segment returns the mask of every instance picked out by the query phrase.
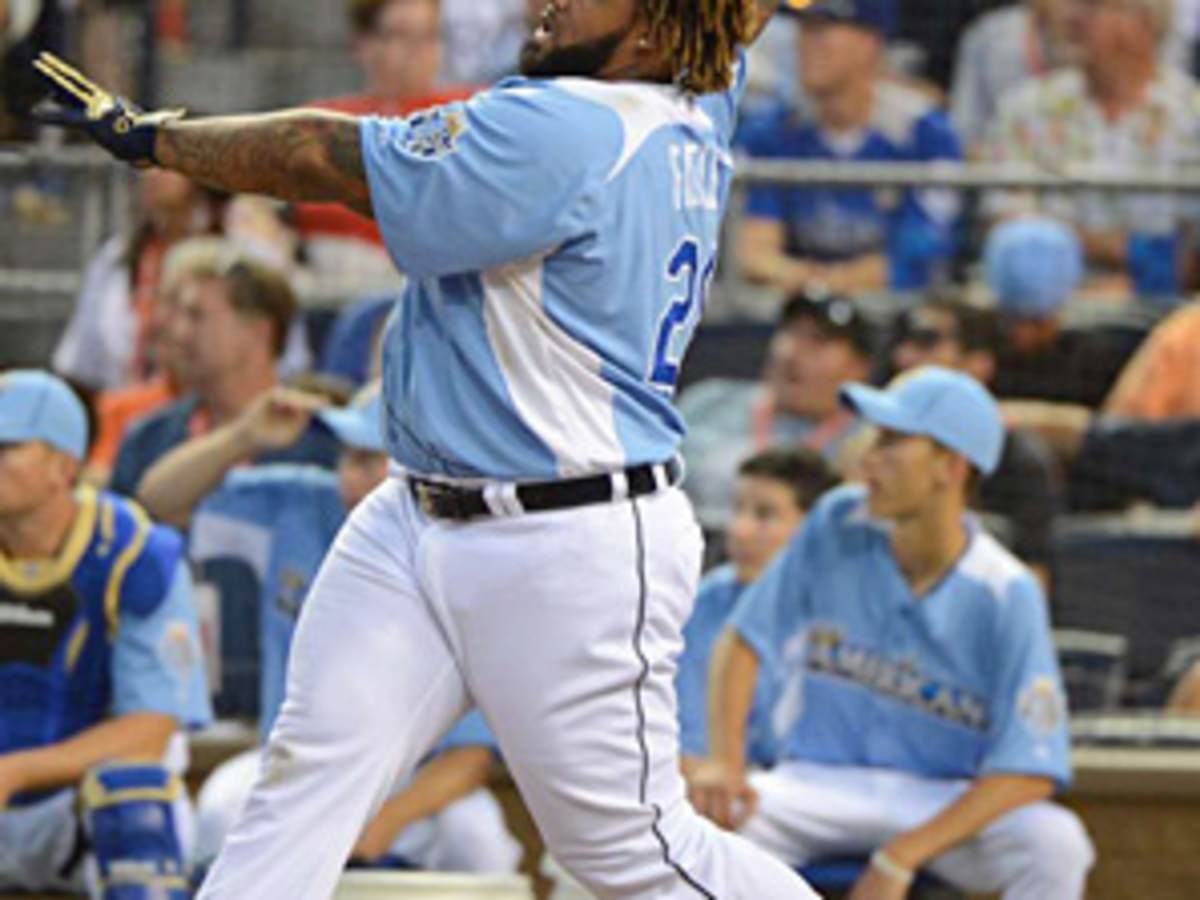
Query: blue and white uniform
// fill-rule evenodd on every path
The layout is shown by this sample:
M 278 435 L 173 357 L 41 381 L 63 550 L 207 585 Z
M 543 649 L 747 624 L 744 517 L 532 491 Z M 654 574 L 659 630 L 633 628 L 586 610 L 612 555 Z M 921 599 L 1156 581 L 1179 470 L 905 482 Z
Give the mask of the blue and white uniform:
M 681 752 L 686 755 L 706 758 L 709 754 L 709 734 L 707 712 L 708 681 L 712 654 L 717 639 L 728 622 L 746 585 L 738 580 L 735 568 L 731 565 L 724 565 L 707 574 L 700 584 L 693 613 L 683 631 L 684 649 L 679 660 L 676 681 L 679 708 Z M 777 691 L 767 672 L 762 672 L 757 682 L 747 730 L 747 759 L 750 765 L 767 769 L 776 762 L 777 752 L 771 714 Z
M 353 512 L 316 581 L 293 646 L 287 697 L 267 748 L 266 772 L 207 881 L 202 897 L 240 898 L 257 890 L 294 898 L 327 897 L 361 825 L 388 794 L 396 772 L 409 772 L 472 704 L 482 711 L 552 853 L 584 886 L 603 897 L 810 897 L 804 882 L 765 853 L 701 820 L 687 803 L 679 767 L 674 672 L 698 580 L 702 540 L 685 496 L 659 479 L 652 494 L 626 500 L 625 467 L 669 461 L 676 453 L 684 427 L 671 402 L 681 362 L 715 268 L 720 225 L 732 175 L 730 144 L 744 82 L 741 70 L 729 92 L 694 99 L 669 85 L 584 79 L 508 80 L 472 99 L 401 120 L 367 119 L 360 128 L 372 206 L 393 261 L 412 278 L 386 337 L 383 357 L 389 453 L 402 471 L 482 486 L 493 516 L 462 523 L 430 519 L 418 508 L 403 477 L 391 478 Z M 513 482 L 555 479 L 606 473 L 618 500 L 527 515 L 513 499 Z
M 192 551 L 201 555 L 207 573 L 246 573 L 252 577 L 229 577 L 227 584 L 256 587 L 259 628 L 260 734 L 265 742 L 284 699 L 289 651 L 305 596 L 346 515 L 336 474 L 317 467 L 278 464 L 235 470 L 226 477 L 220 488 L 202 502 L 192 522 Z M 406 830 L 398 838 L 392 853 L 408 864 L 424 868 L 488 872 L 513 872 L 519 859 L 520 848 L 505 827 L 503 813 L 494 797 L 482 787 Z M 212 774 L 199 794 L 196 851 L 198 865 L 212 861 L 249 796 L 260 767 L 261 751 L 253 750 L 227 761 Z M 496 750 L 495 740 L 481 716 L 475 711 L 464 717 L 439 744 L 430 757 L 451 749 L 474 745 Z
M 137 506 L 114 496 L 80 489 L 77 514 L 58 557 L 44 561 L 17 561 L 0 556 L 0 756 L 62 743 L 110 719 L 137 713 L 156 713 L 174 718 L 182 729 L 201 727 L 211 719 L 189 574 L 177 533 L 152 525 Z M 84 848 L 78 845 L 78 793 L 73 786 L 54 791 L 15 795 L 0 816 L 0 889 L 79 890 L 87 879 L 90 890 L 100 892 Z M 190 838 L 190 813 L 184 796 L 174 800 L 174 834 L 165 838 L 186 845 Z M 178 775 L 186 766 L 186 747 L 181 737 L 173 742 L 164 765 Z
M 830 493 L 815 507 L 798 536 L 742 598 L 730 624 L 784 685 L 773 719 L 787 729 L 780 742 L 780 765 L 755 779 L 762 803 L 743 833 L 795 865 L 823 856 L 868 852 L 933 817 L 982 776 L 1006 774 L 1044 777 L 1064 788 L 1070 781 L 1068 715 L 1044 600 L 1038 583 L 1027 569 L 971 520 L 968 547 L 955 565 L 929 592 L 915 597 L 894 559 L 887 529 L 868 517 L 864 489 L 848 486 Z M 1039 803 L 1004 816 L 971 841 L 934 860 L 931 870 L 971 892 L 1005 891 L 1005 898 L 1080 897 L 1093 852 L 1075 816 L 1049 803 Z

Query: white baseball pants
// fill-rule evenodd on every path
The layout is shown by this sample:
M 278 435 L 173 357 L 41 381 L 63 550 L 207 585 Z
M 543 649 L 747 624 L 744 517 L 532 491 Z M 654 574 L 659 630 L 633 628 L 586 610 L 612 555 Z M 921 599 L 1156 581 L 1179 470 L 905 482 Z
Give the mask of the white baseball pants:
M 429 520 L 417 509 L 403 481 L 391 478 L 355 510 L 323 566 L 301 615 L 290 664 L 287 697 L 268 745 L 265 769 L 199 896 L 208 900 L 329 898 L 358 832 L 396 784 L 473 703 L 484 712 L 525 800 L 556 859 L 600 898 L 721 898 L 725 900 L 785 900 L 815 896 L 797 875 L 743 838 L 719 830 L 689 808 L 679 768 L 673 674 L 697 584 L 702 541 L 684 494 L 673 489 L 632 501 L 458 524 Z
M 509 874 L 516 871 L 522 854 L 521 846 L 508 831 L 500 804 L 489 790 L 480 788 L 462 797 L 435 814 L 410 825 L 399 834 L 390 852 L 420 868 L 433 871 Z M 262 750 L 256 749 L 238 755 L 219 766 L 204 783 L 197 800 L 195 863 L 200 865 L 212 862 L 248 801 L 261 766 Z
M 756 814 L 740 829 L 742 834 L 779 858 L 798 866 L 821 858 L 867 855 L 899 835 L 933 818 L 969 788 L 969 781 L 931 779 L 893 770 L 837 766 L 791 761 L 750 778 L 760 797 Z M 1047 801 L 1023 807 L 999 819 L 972 840 L 931 861 L 928 870 L 956 888 L 973 893 L 1002 893 L 1005 900 L 1071 900 L 1084 897 L 1087 874 L 1096 857 L 1083 825 L 1071 811 Z

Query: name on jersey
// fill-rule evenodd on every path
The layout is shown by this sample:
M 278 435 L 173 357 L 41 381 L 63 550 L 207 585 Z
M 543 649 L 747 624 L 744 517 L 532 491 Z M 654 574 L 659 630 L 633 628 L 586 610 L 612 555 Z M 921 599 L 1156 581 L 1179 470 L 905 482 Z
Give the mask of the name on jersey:
M 839 629 L 817 625 L 808 632 L 806 667 L 809 671 L 847 680 L 940 719 L 980 732 L 987 732 L 989 723 L 985 702 L 962 688 L 944 683 L 925 674 L 909 660 L 893 660 L 871 649 L 848 641 Z
M 0 608 L 0 626 L 5 626 L 46 629 L 55 627 L 55 616 L 52 611 L 44 609 L 36 609 L 20 605 L 2 604 Z
M 720 152 L 715 148 L 692 141 L 680 143 L 673 143 L 668 148 L 669 161 L 673 179 L 673 207 L 678 211 L 699 209 L 718 213 L 720 206 Z

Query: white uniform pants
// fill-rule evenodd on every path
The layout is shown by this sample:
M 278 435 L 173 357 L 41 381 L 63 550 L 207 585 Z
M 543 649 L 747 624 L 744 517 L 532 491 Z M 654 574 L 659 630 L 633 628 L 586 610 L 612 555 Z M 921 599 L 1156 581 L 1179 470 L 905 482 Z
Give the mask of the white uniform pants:
M 502 874 L 516 871 L 523 851 L 508 830 L 500 804 L 489 791 L 481 788 L 466 795 L 434 815 L 413 824 L 401 831 L 390 852 L 423 870 Z M 250 750 L 226 761 L 205 782 L 197 801 L 196 864 L 206 864 L 214 859 L 248 800 L 261 766 L 262 750 Z
M 269 743 L 264 772 L 200 894 L 205 898 L 292 900 L 329 897 L 360 829 L 399 777 L 405 776 L 473 702 L 479 706 L 499 740 L 505 759 L 555 858 L 601 898 L 721 898 L 725 900 L 783 900 L 815 896 L 797 875 L 740 837 L 719 831 L 689 808 L 679 769 L 673 674 L 698 579 L 701 539 L 687 500 L 673 488 L 639 500 L 462 524 L 431 521 L 418 511 L 401 479 L 391 479 L 355 510 L 322 568 L 302 613 L 291 659 L 287 697 Z
M 820 858 L 869 854 L 900 834 L 931 819 L 969 789 L 969 781 L 931 779 L 892 770 L 831 766 L 791 761 L 750 778 L 760 797 L 756 814 L 743 826 L 741 833 L 776 856 L 798 867 Z M 930 862 L 928 870 L 959 889 L 977 893 L 1003 893 L 1004 900 L 1070 900 L 1084 896 L 1087 873 L 1096 857 L 1083 825 L 1073 813 L 1050 802 L 1031 804 L 1004 816 L 971 840 Z

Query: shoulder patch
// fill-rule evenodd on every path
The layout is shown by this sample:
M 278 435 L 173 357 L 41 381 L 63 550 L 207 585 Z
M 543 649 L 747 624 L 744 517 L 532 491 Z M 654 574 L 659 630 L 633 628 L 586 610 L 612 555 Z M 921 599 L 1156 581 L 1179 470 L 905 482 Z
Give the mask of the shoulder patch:
M 1054 679 L 1046 675 L 1034 679 L 1022 692 L 1018 701 L 1018 714 L 1022 723 L 1035 737 L 1043 739 L 1048 737 L 1058 730 L 1066 717 L 1066 706 L 1065 701 Z
M 461 106 L 437 107 L 415 113 L 408 117 L 403 133 L 396 140 L 400 147 L 413 156 L 430 161 L 439 159 L 457 151 L 459 140 L 468 129 L 468 124 Z

